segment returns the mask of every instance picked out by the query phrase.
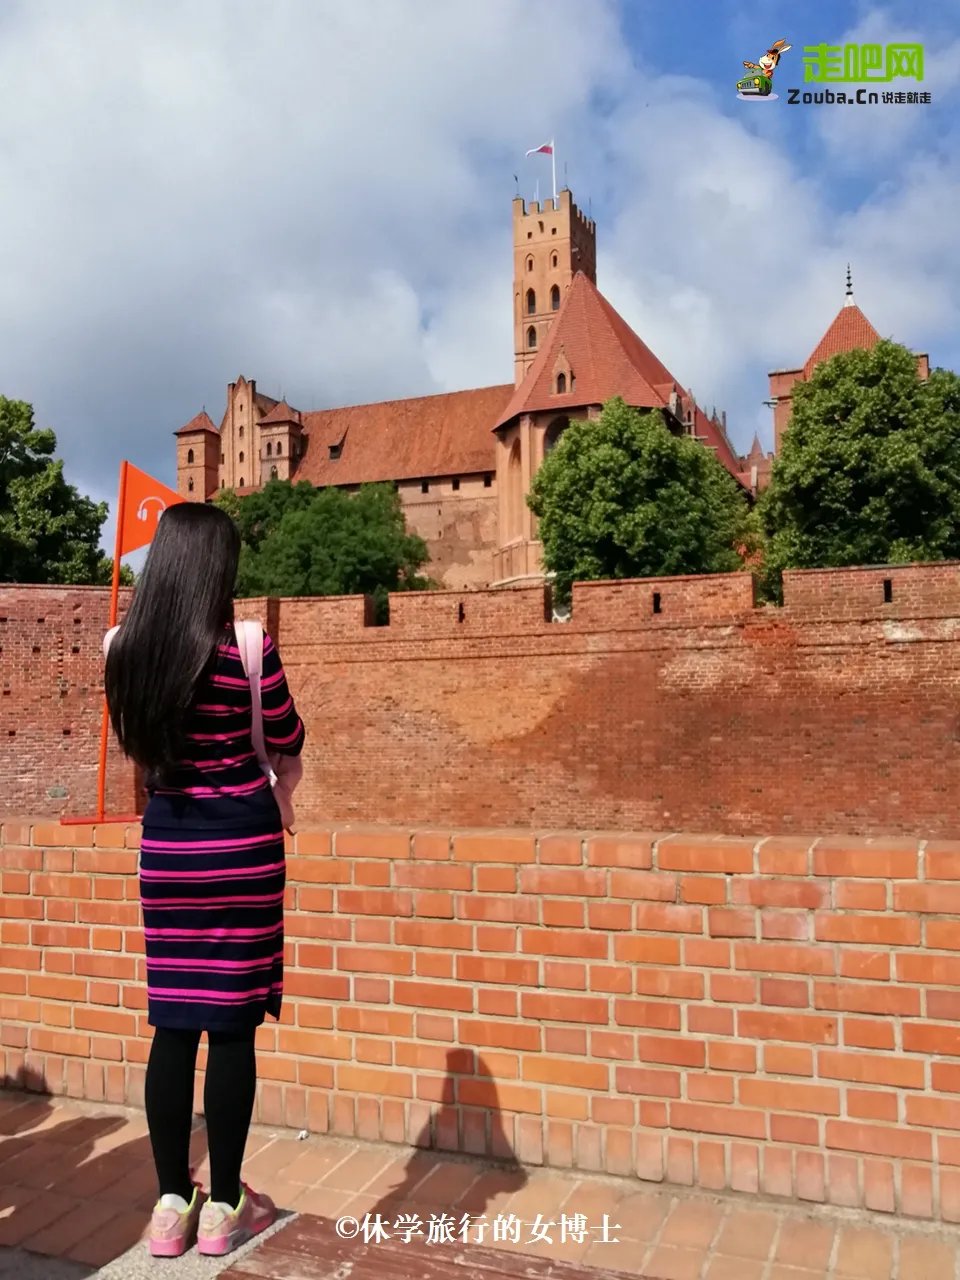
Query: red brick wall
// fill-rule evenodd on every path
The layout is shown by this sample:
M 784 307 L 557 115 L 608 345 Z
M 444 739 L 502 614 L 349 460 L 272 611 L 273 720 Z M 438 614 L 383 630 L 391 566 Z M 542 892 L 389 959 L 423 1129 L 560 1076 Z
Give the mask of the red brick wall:
M 376 627 L 361 598 L 241 602 L 244 615 L 264 618 L 278 642 L 307 728 L 306 775 L 297 803 L 303 821 L 717 831 L 733 834 L 816 832 L 960 838 L 960 707 L 960 566 L 952 565 L 805 572 L 786 574 L 784 608 L 755 608 L 752 580 L 746 575 L 576 585 L 570 622 L 552 623 L 544 589 L 393 596 L 390 626 Z M 0 812 L 75 813 L 92 805 L 100 711 L 99 642 L 106 619 L 106 593 L 47 588 L 0 588 L 1 741 L 15 730 L 16 753 L 0 762 Z M 114 795 L 129 785 L 119 761 Z M 71 790 L 67 801 L 49 793 L 55 783 Z
M 897 840 L 859 841 L 464 832 L 370 829 L 302 832 L 288 858 L 287 984 L 282 1022 L 261 1029 L 258 1117 L 267 1123 L 503 1156 L 510 1148 L 525 1161 L 886 1211 L 960 1222 L 960 844 Z M 8 824 L 2 830 L 0 1074 L 15 1078 L 26 1067 L 43 1076 L 54 1093 L 140 1104 L 148 1042 L 136 872 L 138 828 Z

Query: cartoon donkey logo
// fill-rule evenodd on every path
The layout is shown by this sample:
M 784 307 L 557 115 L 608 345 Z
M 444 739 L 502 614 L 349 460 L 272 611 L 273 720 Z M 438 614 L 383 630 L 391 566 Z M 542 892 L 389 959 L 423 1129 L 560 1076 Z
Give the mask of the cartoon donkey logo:
M 743 65 L 748 74 L 739 80 L 736 87 L 739 96 L 745 98 L 760 98 L 775 99 L 777 95 L 772 93 L 774 72 L 783 54 L 792 47 L 783 39 L 778 39 L 760 57 L 758 62 L 744 61 Z

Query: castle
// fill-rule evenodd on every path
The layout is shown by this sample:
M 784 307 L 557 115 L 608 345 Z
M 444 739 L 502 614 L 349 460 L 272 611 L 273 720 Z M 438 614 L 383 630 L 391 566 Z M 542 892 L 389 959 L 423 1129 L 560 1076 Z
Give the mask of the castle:
M 693 437 L 710 450 L 747 491 L 755 493 L 767 484 L 775 454 L 765 454 L 757 436 L 745 458 L 736 453 L 726 432 L 726 415 L 707 414 L 601 294 L 596 285 L 596 227 L 565 189 L 554 199 L 528 204 L 518 196 L 513 202 L 514 383 L 443 394 L 306 412 L 260 393 L 255 381 L 242 377 L 228 386 L 226 408 L 218 429 L 204 410 L 177 432 L 177 490 L 188 500 L 207 501 L 221 488 L 249 494 L 275 477 L 352 490 L 367 482 L 393 482 L 400 495 L 408 527 L 428 543 L 431 576 L 451 590 L 515 585 L 543 578 L 536 520 L 524 501 L 534 475 L 571 420 L 596 418 L 606 400 L 618 395 L 634 408 L 661 409 L 672 431 Z M 777 452 L 789 419 L 794 384 L 808 379 L 816 365 L 838 352 L 873 345 L 880 337 L 855 302 L 848 272 L 845 303 L 803 367 L 769 374 Z M 919 355 L 918 370 L 927 376 L 927 356 Z

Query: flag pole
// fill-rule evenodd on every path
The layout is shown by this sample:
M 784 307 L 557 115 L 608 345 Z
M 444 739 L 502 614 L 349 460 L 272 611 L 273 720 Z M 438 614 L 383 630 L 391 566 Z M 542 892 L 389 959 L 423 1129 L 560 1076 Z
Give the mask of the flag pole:
M 553 194 L 554 204 L 556 204 L 557 197 L 556 176 L 556 165 L 555 142 L 551 140 L 552 183 L 553 185 Z
M 123 459 L 120 469 L 118 500 L 116 516 L 115 544 L 109 615 L 109 628 L 113 628 L 117 621 L 123 522 L 125 504 L 128 462 Z M 105 799 L 107 752 L 109 737 L 109 713 L 106 698 L 104 698 L 102 716 L 97 791 L 97 805 L 96 812 L 98 820 L 102 820 L 105 815 Z

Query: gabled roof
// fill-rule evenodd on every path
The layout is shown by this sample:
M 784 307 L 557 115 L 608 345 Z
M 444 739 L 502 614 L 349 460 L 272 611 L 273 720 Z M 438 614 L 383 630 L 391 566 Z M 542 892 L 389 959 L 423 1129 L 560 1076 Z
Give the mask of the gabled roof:
M 302 415 L 299 411 L 292 408 L 284 399 L 276 404 L 260 421 L 260 426 L 291 423 L 298 424 L 302 423 Z
M 173 434 L 178 435 L 186 435 L 206 431 L 217 434 L 217 430 L 209 416 L 205 410 L 197 414 L 186 424 Z
M 804 377 L 808 379 L 817 365 L 837 354 L 857 349 L 870 349 L 880 340 L 880 336 L 857 305 L 849 297 L 830 325 L 804 366 Z
M 353 485 L 387 481 L 495 472 L 496 468 L 496 441 L 490 430 L 514 391 L 510 384 L 457 392 L 302 413 L 303 435 L 307 445 L 295 471 L 294 480 L 307 480 L 315 485 Z M 341 445 L 338 458 L 330 458 L 330 445 Z
M 670 373 L 600 293 L 587 275 L 577 272 L 535 360 L 494 426 L 500 428 L 518 415 L 537 411 L 599 405 L 617 394 L 633 407 L 665 407 L 668 398 L 658 388 L 675 382 Z M 555 394 L 554 368 L 561 356 L 567 360 L 574 376 L 574 389 L 562 395 Z
M 673 392 L 688 406 L 692 397 L 582 272 L 577 273 L 547 334 L 541 351 L 495 424 L 494 431 L 522 414 L 546 410 L 561 411 L 604 403 L 616 395 L 635 408 L 668 408 Z M 705 446 L 712 448 L 723 465 L 736 476 L 742 466 L 721 425 L 694 405 L 694 433 Z M 557 364 L 570 366 L 573 388 L 564 394 L 555 394 Z

